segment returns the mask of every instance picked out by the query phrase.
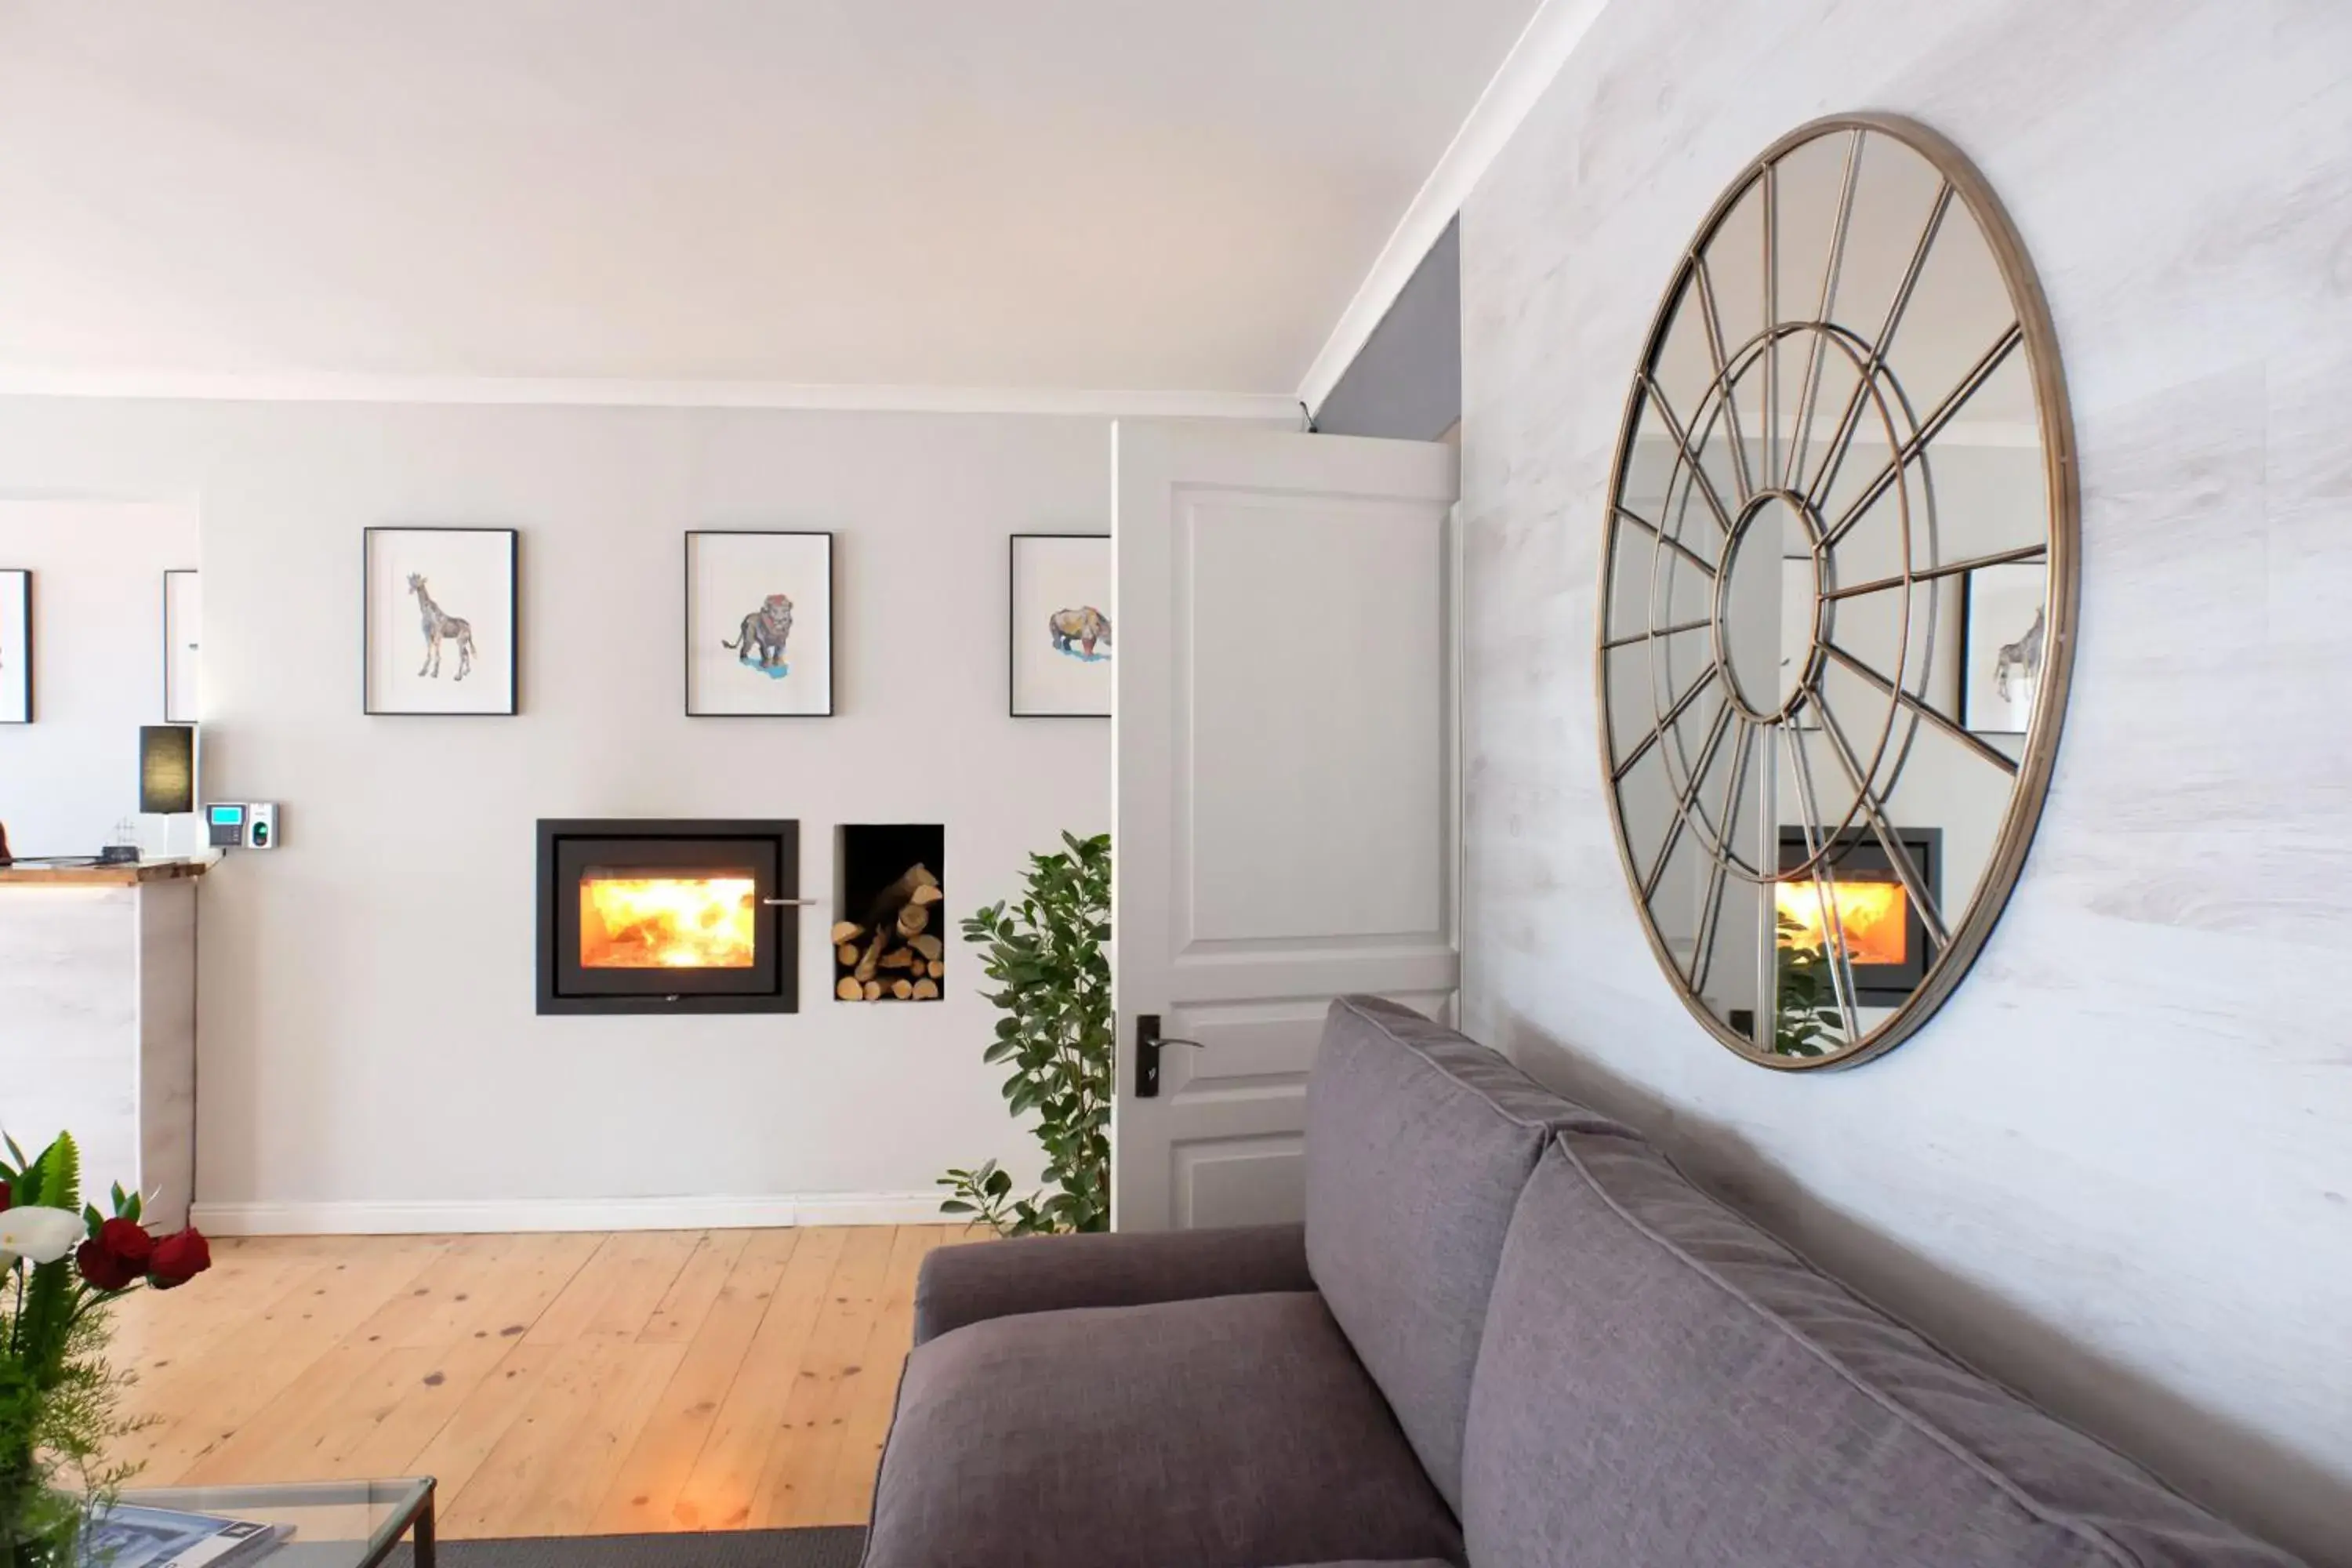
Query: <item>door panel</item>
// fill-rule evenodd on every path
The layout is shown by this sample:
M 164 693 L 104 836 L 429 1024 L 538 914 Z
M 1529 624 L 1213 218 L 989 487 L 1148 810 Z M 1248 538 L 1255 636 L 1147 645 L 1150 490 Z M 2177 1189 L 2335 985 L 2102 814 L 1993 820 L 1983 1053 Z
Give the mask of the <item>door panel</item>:
M 1367 990 L 1444 1012 L 1458 977 L 1454 911 L 1452 534 L 1455 455 L 1445 447 L 1193 426 L 1122 425 L 1115 435 L 1118 654 L 1115 921 L 1121 1067 L 1114 1130 L 1114 1222 L 1123 1229 L 1229 1224 L 1297 1217 L 1305 1080 L 1330 997 Z M 1159 1015 L 1166 1037 L 1200 1042 L 1166 1047 L 1156 1096 L 1139 1097 L 1132 1058 L 1137 1016 Z

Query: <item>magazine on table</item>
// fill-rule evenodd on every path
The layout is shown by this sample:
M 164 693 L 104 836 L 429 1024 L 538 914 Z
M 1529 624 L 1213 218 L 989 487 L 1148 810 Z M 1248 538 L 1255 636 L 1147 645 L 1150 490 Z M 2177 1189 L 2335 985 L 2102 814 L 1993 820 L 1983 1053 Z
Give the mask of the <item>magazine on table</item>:
M 292 1526 L 246 1521 L 215 1516 L 118 1504 L 93 1516 L 82 1538 L 80 1568 L 237 1568 L 263 1558 L 292 1532 Z

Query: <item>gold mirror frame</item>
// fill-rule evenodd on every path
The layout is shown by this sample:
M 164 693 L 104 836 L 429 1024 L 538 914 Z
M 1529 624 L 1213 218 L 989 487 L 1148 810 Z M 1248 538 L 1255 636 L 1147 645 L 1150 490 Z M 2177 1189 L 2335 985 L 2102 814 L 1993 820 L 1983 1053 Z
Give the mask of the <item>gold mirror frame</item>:
M 1626 405 L 1611 479 L 1596 616 L 1595 679 L 1602 768 L 1621 861 L 1653 951 L 1687 1008 L 1717 1040 L 1745 1058 L 1783 1071 L 1854 1065 L 1881 1055 L 1915 1033 L 1957 988 L 2008 903 L 2040 819 L 2056 755 L 2074 652 L 2079 587 L 2079 501 L 2071 420 L 2053 326 L 2024 247 L 1990 186 L 1961 152 L 1936 132 L 1901 117 L 1864 112 L 1817 119 L 1780 139 L 1733 179 L 1685 249 L 1657 309 Z M 1890 1015 L 1862 1027 L 1851 937 L 1842 942 L 1834 860 L 1874 837 L 1906 892 L 1927 905 L 1884 806 L 1924 725 L 2009 776 L 2007 802 L 1965 908 L 1923 910 L 1934 933 L 1923 975 Z M 1836 608 L 1896 582 L 1842 582 L 1834 554 L 1848 531 L 1884 494 L 1832 522 L 1806 478 L 1814 392 L 1806 390 L 1786 437 L 1781 344 L 1812 355 L 1815 388 L 1825 342 L 1853 360 L 1853 403 L 1885 424 L 1882 479 L 1901 510 L 1900 620 L 1891 679 L 1841 652 L 1832 627 Z M 1938 559 L 1929 450 L 1968 398 L 2021 349 L 2030 382 L 2047 517 L 2042 542 L 1976 558 Z M 2040 613 L 2047 616 L 2030 719 L 2013 753 L 1988 743 L 1962 722 L 1969 670 L 1966 641 L 1951 670 L 1954 713 L 1912 691 L 1904 666 L 1918 639 L 1910 607 L 1927 603 L 1930 664 L 1936 604 L 1987 567 L 2022 563 L 2047 566 Z M 2005 285 L 2012 321 L 1932 411 L 1916 411 L 1893 369 L 1906 308 L 1950 210 L 1967 213 Z M 1882 137 L 1926 161 L 1939 184 L 1881 331 L 1872 338 L 1837 322 L 1832 307 L 1865 144 Z M 1792 689 L 1778 704 L 1748 692 L 1731 666 L 1726 608 L 1744 534 L 1762 512 L 1776 512 L 1784 583 L 1806 557 L 1786 552 L 1787 511 L 1812 556 L 1811 637 Z M 1787 942 L 1774 884 L 1811 879 L 1822 916 L 1822 952 L 1844 1025 L 1834 1048 L 1802 1057 L 1759 1042 L 1765 999 L 1780 1006 Z M 1776 183 L 1790 157 L 1834 137 L 1844 143 L 1843 184 L 1820 293 L 1781 310 Z M 1790 868 L 1790 831 L 1774 800 L 1779 773 L 1804 775 L 1815 742 L 1798 731 L 1811 697 L 1813 732 L 1840 729 L 1825 684 L 1832 662 L 1875 684 L 1886 701 L 1882 732 L 1830 740 L 1854 790 L 1843 821 L 1833 822 L 1803 793 L 1802 866 Z M 1736 343 L 1724 331 L 1707 264 L 1727 221 L 1751 194 L 1760 194 L 1760 330 Z M 1702 996 L 1731 878 L 1754 885 L 1760 956 L 1745 1034 Z M 1681 477 L 1685 517 L 1699 496 L 1720 526 L 1719 553 L 1689 548 L 1668 499 L 1648 519 L 1628 499 L 1645 417 L 1658 414 L 1674 451 L 1664 498 Z M 1685 304 L 1701 309 L 1714 378 L 1698 408 L 1673 409 L 1658 383 L 1671 332 Z M 1657 918 L 1659 882 L 1685 836 L 1707 858 L 1697 921 L 1678 955 Z M 1664 844 L 1633 842 L 1626 783 L 1651 746 L 1670 783 Z M 1656 601 L 1661 560 L 1665 576 L 1704 571 L 1710 584 L 1705 612 L 1662 626 Z M 1621 545 L 1650 552 L 1646 625 L 1612 626 L 1631 579 L 1621 579 Z M 1638 713 L 1612 709 L 1612 658 L 1646 656 L 1653 685 Z M 1662 693 L 1656 678 L 1677 637 L 1687 649 L 1704 630 L 1711 647 L 1689 667 L 1712 671 Z M 1708 684 L 1721 685 L 1722 706 L 1694 765 L 1683 724 Z M 1764 363 L 1757 455 L 1740 437 L 1742 379 Z M 1719 812 L 1700 804 L 1725 733 L 1739 737 Z M 1717 496 L 1706 471 L 1718 439 L 1731 460 L 1717 471 L 1738 496 Z M 1740 850 L 1745 787 L 1757 793 L 1753 844 Z M 1864 422 L 1850 407 L 1834 433 L 1851 448 Z M 1925 530 L 1914 530 L 1914 485 L 1927 500 Z M 1742 783 L 1760 745 L 1765 782 Z M 1679 774 L 1666 756 L 1668 741 L 1684 754 Z M 1881 763 L 1896 759 L 1884 792 Z

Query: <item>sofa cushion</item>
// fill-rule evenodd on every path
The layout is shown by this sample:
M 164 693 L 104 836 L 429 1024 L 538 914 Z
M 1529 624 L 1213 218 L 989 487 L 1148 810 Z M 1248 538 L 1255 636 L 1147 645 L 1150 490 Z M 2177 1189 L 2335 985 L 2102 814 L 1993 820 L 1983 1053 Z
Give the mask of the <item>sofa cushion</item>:
M 1568 1125 L 1617 1126 L 1545 1090 L 1495 1052 L 1408 1009 L 1377 998 L 1352 995 L 1333 1003 L 1306 1093 L 1305 1208 L 1307 1265 L 1331 1311 L 1381 1390 L 1438 1489 L 1458 1511 L 1464 1420 L 1489 1291 L 1515 1203 L 1551 1131 Z
M 1465 1461 L 1463 1517 L 1469 1552 L 1480 1568 L 1685 1568 L 1714 1563 L 1755 1568 L 1993 1568 L 2290 1563 L 2177 1496 L 2129 1462 L 1959 1365 L 1690 1186 L 1661 1155 L 1632 1137 L 1570 1131 L 1549 1149 L 1518 1205 L 1498 1274 L 1471 1400 Z
M 970 1322 L 1019 1313 L 1096 1306 L 1124 1306 L 1217 1296 L 1311 1289 L 1300 1225 L 1289 1224 L 1177 1231 L 1063 1234 L 939 1247 L 925 1256 L 915 1291 L 913 1341 L 917 1345 Z
M 866 1568 L 1032 1568 L 1042 1563 L 1086 1563 L 1090 1568 L 1254 1568 L 1356 1559 L 1391 1561 L 1458 1556 L 1459 1531 L 1317 1294 L 1304 1291 L 1029 1313 L 973 1322 L 916 1348 L 908 1360 L 877 1486 Z

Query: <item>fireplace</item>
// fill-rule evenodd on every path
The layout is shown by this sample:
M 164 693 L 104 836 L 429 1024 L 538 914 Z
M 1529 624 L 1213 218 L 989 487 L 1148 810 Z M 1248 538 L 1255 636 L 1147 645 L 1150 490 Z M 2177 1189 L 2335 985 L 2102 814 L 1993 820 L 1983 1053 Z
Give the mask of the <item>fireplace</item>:
M 1782 937 L 1782 946 L 1822 947 L 1830 921 L 1835 921 L 1852 962 L 1857 1004 L 1894 1007 L 1907 1000 L 1922 983 L 1935 955 L 1926 924 L 1875 834 L 1857 827 L 1840 835 L 1831 845 L 1825 863 L 1833 879 L 1827 901 L 1810 876 L 1774 884 L 1776 913 L 1799 929 Z M 1929 897 L 1940 903 L 1941 829 L 1894 828 L 1893 833 L 1917 872 Z M 1780 869 L 1788 871 L 1803 865 L 1808 858 L 1803 829 L 1783 826 L 1780 842 Z
M 798 824 L 790 821 L 608 819 L 542 819 L 538 826 L 538 1010 L 541 1014 L 797 1012 Z

